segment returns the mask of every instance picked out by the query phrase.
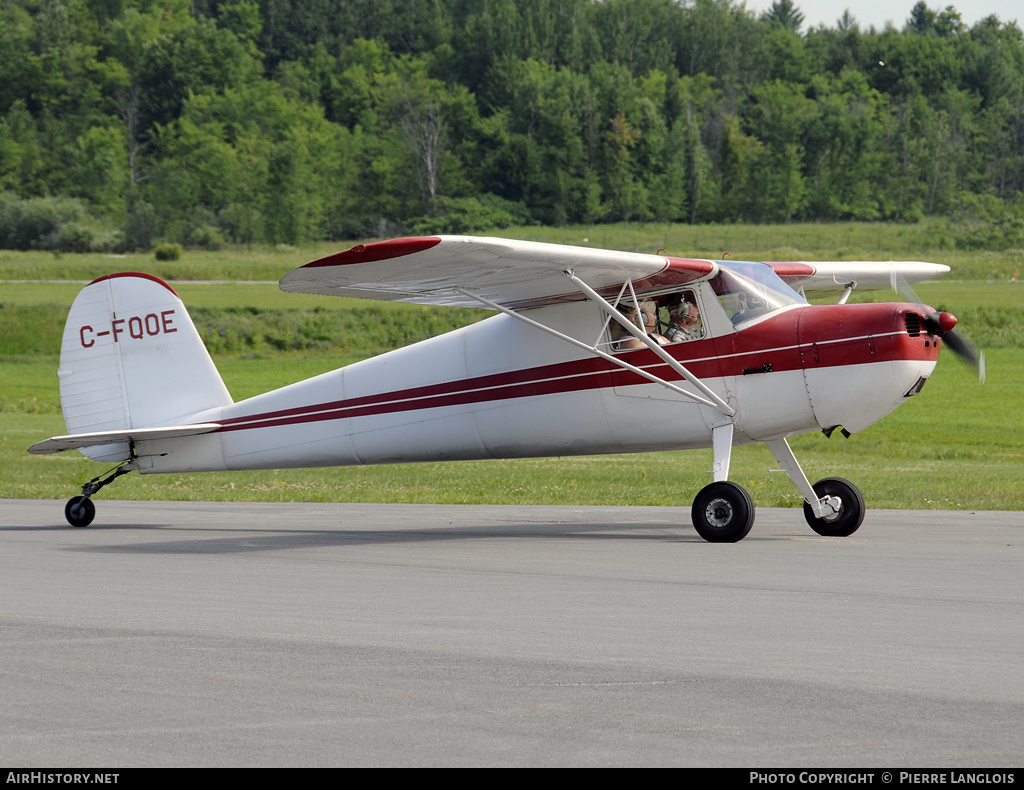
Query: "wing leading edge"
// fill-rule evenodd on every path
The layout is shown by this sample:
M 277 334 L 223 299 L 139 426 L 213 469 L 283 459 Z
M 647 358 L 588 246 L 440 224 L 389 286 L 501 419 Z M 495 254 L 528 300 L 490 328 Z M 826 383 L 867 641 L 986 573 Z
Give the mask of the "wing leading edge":
M 715 275 L 719 268 L 714 261 L 496 238 L 452 236 L 402 238 L 362 245 L 325 257 L 289 272 L 279 283 L 282 291 L 368 298 L 448 306 L 481 307 L 480 301 L 464 294 L 468 290 L 508 309 L 517 310 L 587 298 L 566 279 L 566 272 L 572 272 L 600 294 L 616 294 L 624 282 L 631 281 L 637 293 L 688 283 Z
M 858 290 L 876 290 L 893 288 L 895 282 L 917 283 L 949 272 L 951 267 L 941 264 L 916 261 L 835 261 L 831 262 L 767 262 L 789 286 L 806 293 L 819 295 L 842 292 L 851 284 Z

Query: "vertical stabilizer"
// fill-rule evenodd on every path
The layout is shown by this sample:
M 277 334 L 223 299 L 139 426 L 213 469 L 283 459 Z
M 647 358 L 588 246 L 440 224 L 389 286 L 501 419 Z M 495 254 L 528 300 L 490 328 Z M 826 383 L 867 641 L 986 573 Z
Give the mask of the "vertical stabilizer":
M 71 308 L 63 335 L 59 371 L 61 401 L 66 427 L 71 434 L 121 430 L 180 424 L 199 412 L 229 404 L 233 402 L 182 301 L 168 284 L 155 277 L 138 273 L 120 273 L 99 278 L 82 289 Z M 128 444 L 83 448 L 82 453 L 96 460 L 112 462 L 128 458 Z

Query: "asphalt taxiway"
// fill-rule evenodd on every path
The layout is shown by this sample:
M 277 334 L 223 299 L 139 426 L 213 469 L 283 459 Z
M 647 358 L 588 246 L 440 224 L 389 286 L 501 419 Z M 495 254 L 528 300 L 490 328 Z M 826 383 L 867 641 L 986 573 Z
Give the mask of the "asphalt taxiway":
M 707 545 L 692 531 L 688 508 L 618 508 L 124 502 L 97 499 L 97 521 L 87 530 L 67 527 L 61 501 L 0 500 L 0 764 L 23 767 L 236 766 L 463 766 L 1004 767 L 1024 764 L 1024 513 L 869 511 L 863 528 L 849 539 L 813 535 L 798 510 L 759 509 L 751 535 L 737 545 Z

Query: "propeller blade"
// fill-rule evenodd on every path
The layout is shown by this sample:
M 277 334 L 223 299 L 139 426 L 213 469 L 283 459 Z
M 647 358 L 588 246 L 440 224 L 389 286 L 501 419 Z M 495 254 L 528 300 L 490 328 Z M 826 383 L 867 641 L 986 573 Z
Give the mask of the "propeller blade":
M 952 351 L 977 370 L 979 379 L 983 384 L 986 376 L 984 354 L 971 343 L 954 330 L 939 335 Z
M 916 304 L 922 309 L 926 331 L 932 335 L 938 337 L 946 343 L 950 349 L 954 353 L 977 371 L 980 383 L 984 383 L 986 376 L 985 360 L 984 355 L 977 347 L 954 329 L 943 330 L 941 324 L 943 315 L 925 304 L 919 297 L 907 281 L 897 277 L 894 272 L 890 280 L 892 288 L 909 302 Z

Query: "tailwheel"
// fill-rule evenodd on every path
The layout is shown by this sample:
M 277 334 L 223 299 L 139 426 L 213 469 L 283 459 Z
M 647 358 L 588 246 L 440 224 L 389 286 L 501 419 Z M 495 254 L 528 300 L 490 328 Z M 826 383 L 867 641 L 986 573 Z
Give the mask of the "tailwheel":
M 77 496 L 68 501 L 65 508 L 65 515 L 69 524 L 74 527 L 86 527 L 93 521 L 96 510 L 95 505 L 88 496 Z
M 826 478 L 813 485 L 813 489 L 820 501 L 828 499 L 838 499 L 838 505 L 830 508 L 833 512 L 820 518 L 815 517 L 810 505 L 804 502 L 804 514 L 808 524 L 817 533 L 824 536 L 845 537 L 853 534 L 862 524 L 865 513 L 865 505 L 863 497 L 858 488 L 848 481 L 840 478 Z
M 708 542 L 739 542 L 749 533 L 754 521 L 754 505 L 748 492 L 737 484 L 727 481 L 718 481 L 707 486 L 699 492 L 692 505 L 692 519 L 694 527 L 700 536 Z
M 65 516 L 69 524 L 74 527 L 85 527 L 91 524 L 95 516 L 96 508 L 90 497 L 119 477 L 131 471 L 134 467 L 127 461 L 115 468 L 107 477 L 97 477 L 82 486 L 82 495 L 74 497 L 68 501 L 65 507 Z

